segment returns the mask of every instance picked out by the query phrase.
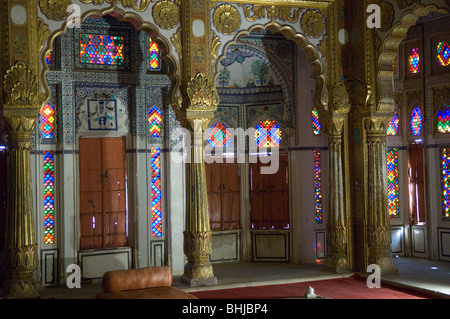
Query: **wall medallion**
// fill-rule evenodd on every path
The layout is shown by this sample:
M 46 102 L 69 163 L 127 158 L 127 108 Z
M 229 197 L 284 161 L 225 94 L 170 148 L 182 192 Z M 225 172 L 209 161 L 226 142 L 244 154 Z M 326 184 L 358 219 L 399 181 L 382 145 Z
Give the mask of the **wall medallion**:
M 65 19 L 69 14 L 71 12 L 67 12 L 67 10 L 68 6 L 72 4 L 71 0 L 39 0 L 39 5 L 42 11 L 46 16 L 48 18 L 52 20 L 56 20 L 57 21 Z
M 313 10 L 307 10 L 303 15 L 301 19 L 301 25 L 302 29 L 307 36 L 311 38 L 316 38 L 323 34 L 325 30 L 325 24 L 323 16 L 318 12 Z
M 213 22 L 218 31 L 224 34 L 232 34 L 236 32 L 240 26 L 241 20 L 239 13 L 236 8 L 228 4 L 222 4 L 215 9 L 213 16 Z
M 175 27 L 179 23 L 180 17 L 180 13 L 178 5 L 168 0 L 157 2 L 153 8 L 153 17 L 156 24 L 160 27 L 164 29 L 171 29 Z

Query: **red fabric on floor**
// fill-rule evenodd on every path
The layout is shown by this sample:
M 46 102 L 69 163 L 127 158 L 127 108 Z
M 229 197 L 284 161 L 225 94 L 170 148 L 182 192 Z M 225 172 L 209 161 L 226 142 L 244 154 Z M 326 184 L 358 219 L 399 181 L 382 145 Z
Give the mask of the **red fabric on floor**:
M 311 286 L 316 294 L 325 298 L 340 299 L 440 299 L 431 294 L 408 288 L 401 288 L 391 285 L 381 283 L 381 288 L 367 288 L 366 279 L 358 275 L 353 275 L 347 278 L 344 278 L 288 284 L 273 285 L 227 289 L 207 291 L 190 292 L 200 299 L 270 299 L 303 297 L 307 287 Z

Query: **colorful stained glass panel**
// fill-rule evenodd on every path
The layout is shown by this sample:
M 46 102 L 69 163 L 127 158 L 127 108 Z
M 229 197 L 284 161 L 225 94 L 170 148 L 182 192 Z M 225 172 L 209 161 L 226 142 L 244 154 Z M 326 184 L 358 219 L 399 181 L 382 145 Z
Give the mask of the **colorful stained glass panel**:
M 54 186 L 55 179 L 54 176 L 54 157 L 53 152 L 47 150 L 44 154 L 43 181 L 43 192 L 44 226 L 44 244 L 53 244 L 55 239 L 54 235 L 55 219 L 55 209 Z
M 124 38 L 121 36 L 101 35 L 80 34 L 80 63 L 93 64 L 121 66 L 124 62 Z
M 450 65 L 450 46 L 448 42 L 446 41 L 442 42 L 440 42 L 437 47 L 437 54 L 438 64 L 441 66 L 445 67 Z
M 315 165 L 314 170 L 315 170 L 314 174 L 315 184 L 314 182 L 315 188 L 315 217 L 316 223 L 320 224 L 323 222 L 322 209 L 322 196 L 321 163 L 321 153 L 319 149 L 314 150 L 314 159 Z
M 281 141 L 281 130 L 279 124 L 272 120 L 268 120 L 262 121 L 256 127 L 255 136 L 256 148 L 264 147 L 269 148 L 276 147 L 280 147 Z
M 422 130 L 423 122 L 422 112 L 421 111 L 419 107 L 414 107 L 411 113 L 410 125 L 412 134 L 415 136 L 420 135 Z
M 211 127 L 208 134 L 208 141 L 211 147 L 230 147 L 232 141 L 231 138 L 231 133 L 225 125 L 221 123 L 218 123 Z
M 321 125 L 319 120 L 319 116 L 318 112 L 316 108 L 315 107 L 312 111 L 312 123 L 313 133 L 316 135 L 320 135 L 321 131 Z
M 417 48 L 412 48 L 411 51 L 409 59 L 410 65 L 410 73 L 414 74 L 419 72 L 420 64 L 420 60 L 419 49 Z
M 40 113 L 41 117 L 41 126 L 42 138 L 46 139 L 50 139 L 54 138 L 55 122 L 55 113 L 53 105 L 52 105 L 48 103 L 41 109 Z
M 438 110 L 437 117 L 437 129 L 439 133 L 450 133 L 450 105 L 446 104 Z
M 149 130 L 151 137 L 156 138 L 157 138 L 161 137 L 162 127 L 163 118 L 162 111 L 156 106 L 152 106 L 154 107 L 151 107 L 148 113 L 148 118 Z
M 442 203 L 443 219 L 450 219 L 450 148 L 446 147 L 441 149 L 441 179 Z
M 151 163 L 151 204 L 152 226 L 152 237 L 162 237 L 162 222 L 161 199 L 161 149 L 157 147 L 152 147 L 150 153 Z
M 151 41 L 150 44 L 149 48 L 150 58 L 150 70 L 159 70 L 160 68 L 160 50 L 158 44 L 155 42 Z
M 393 136 L 398 135 L 399 127 L 399 116 L 397 112 L 395 112 L 394 117 L 390 120 L 388 128 L 386 134 L 389 136 Z
M 400 210 L 399 207 L 399 194 L 398 171 L 398 148 L 388 148 L 387 155 L 387 166 L 388 188 L 388 202 L 389 216 L 392 218 L 398 218 Z

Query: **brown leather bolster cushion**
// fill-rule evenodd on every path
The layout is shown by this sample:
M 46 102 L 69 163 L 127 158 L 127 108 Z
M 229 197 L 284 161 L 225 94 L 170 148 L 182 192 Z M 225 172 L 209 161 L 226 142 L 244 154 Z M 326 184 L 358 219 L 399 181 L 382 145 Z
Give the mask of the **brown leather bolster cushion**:
M 154 287 L 163 287 L 165 286 L 170 287 L 173 280 L 172 274 L 170 268 L 166 266 L 161 266 L 159 267 L 151 267 L 135 269 L 108 271 L 103 276 L 102 283 L 102 287 L 105 292 L 111 292 L 129 290 L 142 289 Z

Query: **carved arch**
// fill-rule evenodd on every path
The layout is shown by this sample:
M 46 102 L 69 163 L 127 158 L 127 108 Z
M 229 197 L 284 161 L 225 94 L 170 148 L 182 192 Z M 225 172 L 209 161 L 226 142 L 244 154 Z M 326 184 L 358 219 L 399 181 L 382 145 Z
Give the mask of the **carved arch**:
M 405 39 L 409 28 L 415 25 L 419 17 L 426 16 L 433 12 L 448 14 L 450 11 L 448 8 L 439 8 L 435 5 L 430 5 L 426 6 L 418 4 L 415 8 L 405 11 L 397 24 L 392 27 L 389 34 L 383 42 L 381 52 L 378 59 L 378 69 L 377 78 L 379 90 L 379 101 L 377 106 L 377 110 L 383 112 L 389 112 L 393 111 L 394 104 L 393 75 L 393 68 L 392 61 L 397 56 L 400 43 Z
M 249 29 L 238 32 L 233 39 L 224 45 L 222 49 L 222 53 L 216 60 L 214 82 L 218 74 L 219 61 L 225 57 L 227 48 L 231 45 L 235 44 L 238 37 L 245 36 L 254 31 L 268 30 L 274 33 L 282 33 L 287 40 L 291 40 L 297 44 L 298 48 L 306 54 L 308 62 L 312 67 L 313 71 L 312 77 L 315 80 L 316 86 L 314 101 L 315 106 L 317 106 L 320 114 L 326 113 L 328 109 L 327 84 L 326 66 L 320 58 L 319 55 L 319 50 L 309 43 L 307 39 L 304 35 L 299 33 L 291 27 L 285 25 L 283 26 L 274 21 L 272 21 L 264 25 L 260 24 L 251 26 Z
M 96 9 L 82 12 L 81 21 L 83 21 L 90 16 L 104 16 L 109 15 L 115 18 L 119 21 L 123 21 L 128 22 L 134 26 L 136 30 L 146 32 L 159 46 L 161 50 L 161 56 L 167 65 L 169 70 L 168 75 L 172 84 L 170 87 L 168 94 L 168 102 L 172 107 L 178 117 L 181 112 L 176 95 L 180 84 L 178 73 L 178 62 L 172 53 L 169 45 L 170 41 L 160 34 L 159 29 L 157 26 L 149 22 L 144 21 L 142 17 L 137 13 L 133 12 L 126 12 L 114 6 L 114 7 L 106 9 Z M 46 80 L 46 74 L 48 70 L 48 67 L 45 61 L 46 56 L 53 48 L 54 40 L 60 35 L 65 33 L 68 27 L 67 21 L 62 23 L 60 28 L 48 35 L 48 38 L 42 39 L 44 44 L 47 40 L 45 47 L 40 51 L 40 62 L 42 66 L 40 74 L 42 84 L 45 91 L 46 99 L 50 97 L 49 89 Z

